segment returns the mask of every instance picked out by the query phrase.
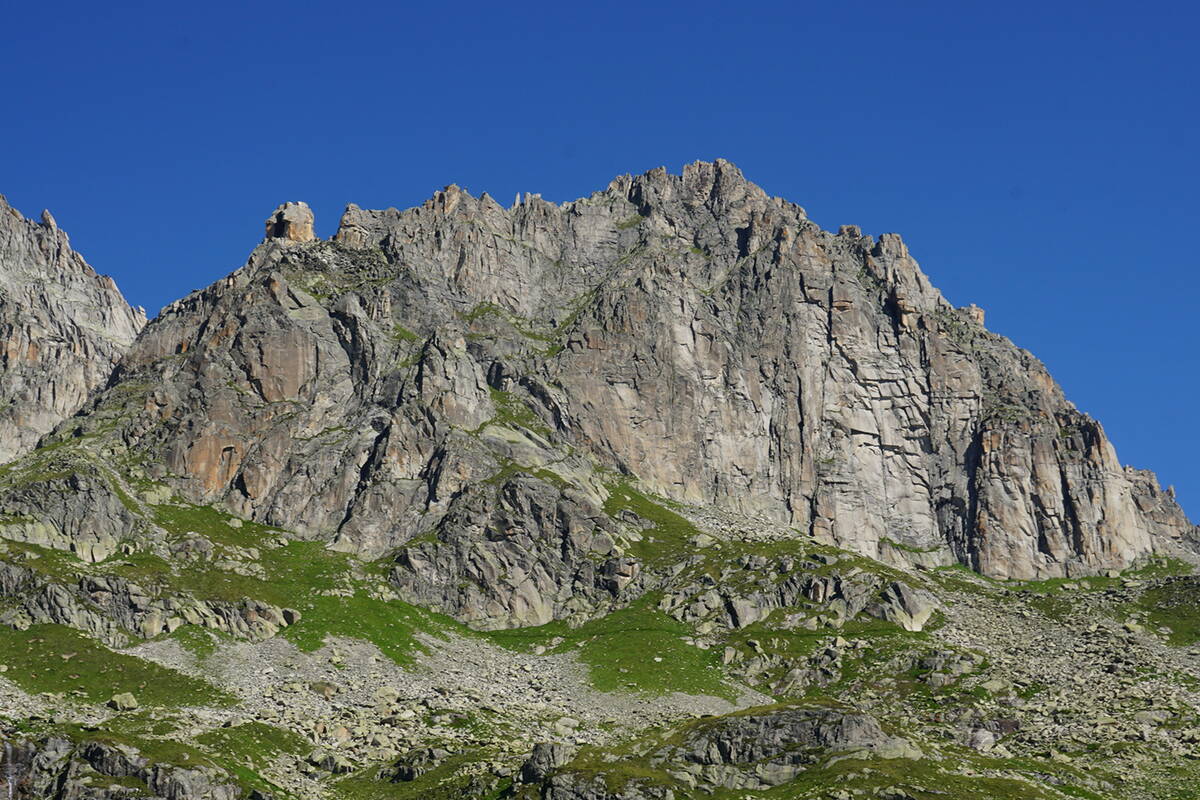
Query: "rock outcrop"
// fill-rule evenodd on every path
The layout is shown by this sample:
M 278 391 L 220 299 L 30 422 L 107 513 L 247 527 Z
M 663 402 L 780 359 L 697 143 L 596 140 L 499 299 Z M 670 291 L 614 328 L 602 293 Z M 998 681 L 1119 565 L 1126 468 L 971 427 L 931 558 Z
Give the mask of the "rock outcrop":
M 114 576 L 82 576 L 70 583 L 56 582 L 20 565 L 0 562 L 0 599 L 7 601 L 5 610 L 0 613 L 0 624 L 22 630 L 38 624 L 62 624 L 86 633 L 112 646 L 127 645 L 131 633 L 137 637 L 149 638 L 174 631 L 184 625 L 192 625 L 248 639 L 262 640 L 273 636 L 300 617 L 297 610 L 280 608 L 249 598 L 234 602 L 205 601 L 183 596 L 159 597 L 153 590 Z
M 678 744 L 665 748 L 652 759 L 687 785 L 703 787 L 710 791 L 715 788 L 763 790 L 790 781 L 815 761 L 815 755 L 825 759 L 831 754 L 868 755 L 886 759 L 921 759 L 920 751 L 904 739 L 887 735 L 870 715 L 823 708 L 792 707 L 762 712 L 755 711 L 718 718 L 708 723 L 702 723 L 686 733 Z
M 69 239 L 47 211 L 38 222 L 23 217 L 0 196 L 0 463 L 31 450 L 40 437 L 83 405 L 91 391 L 105 384 L 117 361 L 146 322 L 143 311 L 129 307 L 111 278 L 99 275 L 70 246 Z
M 314 217 L 308 205 L 303 202 L 288 202 L 279 206 L 266 221 L 266 237 L 282 239 L 301 243 L 313 241 L 315 237 L 313 229 Z
M 675 783 L 674 790 L 662 785 L 662 780 L 648 781 L 635 771 L 632 778 L 620 771 L 620 760 L 609 761 L 613 775 L 594 775 L 594 764 L 583 770 L 571 762 L 571 750 L 563 745 L 539 744 L 520 770 L 522 782 L 539 784 L 540 796 L 562 800 L 631 800 L 709 795 L 721 789 L 763 791 L 791 781 L 806 770 L 830 759 L 865 758 L 884 760 L 920 760 L 924 754 L 906 739 L 885 733 L 875 719 L 866 713 L 819 707 L 783 706 L 767 709 L 756 709 L 692 723 L 675 734 L 672 743 L 648 754 L 645 770 L 659 769 Z
M 117 797 L 135 796 L 165 800 L 241 800 L 246 794 L 229 776 L 212 767 L 185 767 L 155 764 L 131 747 L 94 741 L 77 744 L 64 738 L 50 737 L 41 741 L 11 740 L 0 730 L 0 739 L 4 744 L 4 771 L 0 776 L 0 783 L 6 784 L 7 797 L 17 800 L 106 800 Z

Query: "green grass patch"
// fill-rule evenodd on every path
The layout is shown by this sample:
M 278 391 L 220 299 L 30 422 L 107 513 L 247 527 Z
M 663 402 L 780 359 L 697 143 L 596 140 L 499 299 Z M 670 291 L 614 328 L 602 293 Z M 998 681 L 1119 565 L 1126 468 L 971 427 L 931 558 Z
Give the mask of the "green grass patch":
M 260 770 L 269 766 L 282 754 L 300 755 L 311 749 L 311 745 L 296 733 L 263 723 L 254 721 L 231 727 L 214 729 L 197 737 L 197 741 L 204 749 L 235 760 L 255 770 Z
M 462 627 L 449 619 L 398 600 L 378 600 L 360 590 L 350 597 L 312 596 L 296 606 L 303 613 L 300 622 L 285 629 L 280 633 L 302 650 L 311 651 L 321 648 L 328 636 L 351 636 L 372 642 L 388 657 L 399 664 L 411 664 L 414 653 L 425 650 L 416 638 L 417 632 L 444 637 L 448 629 Z
M 663 567 L 677 563 L 691 548 L 688 541 L 699 533 L 698 529 L 685 518 L 668 508 L 665 501 L 652 499 L 625 482 L 608 485 L 609 495 L 604 504 L 604 512 L 615 518 L 623 511 L 630 511 L 651 523 L 652 527 L 642 531 L 642 540 L 634 543 L 629 549 L 631 554 L 648 567 Z
M 542 420 L 529 406 L 527 402 L 510 392 L 489 388 L 490 397 L 496 412 L 495 416 L 474 432 L 477 433 L 490 424 L 496 424 L 516 429 L 523 429 L 537 434 L 544 438 L 549 438 L 551 434 L 549 427 Z
M 572 630 L 562 621 L 537 627 L 488 632 L 485 637 L 504 646 L 526 650 L 538 645 L 546 646 L 560 636 L 562 641 L 553 648 L 553 652 L 574 652 L 588 668 L 592 684 L 602 692 L 629 691 L 659 694 L 678 692 L 695 695 L 712 695 L 734 700 L 739 692 L 727 682 L 716 650 L 702 650 L 685 642 L 684 638 L 691 635 L 691 628 L 655 609 L 659 594 L 652 593 L 641 598 L 628 608 L 617 610 Z
M 398 600 L 377 600 L 367 589 L 382 584 L 386 576 L 349 555 L 328 550 L 322 542 L 292 541 L 285 545 L 260 549 L 259 564 L 264 568 L 265 578 L 235 573 L 206 562 L 171 563 L 153 554 L 139 553 L 99 565 L 86 565 L 70 554 L 30 545 L 12 544 L 8 547 L 27 554 L 18 562 L 60 582 L 73 582 L 79 575 L 91 572 L 117 574 L 135 581 L 150 591 L 164 596 L 188 595 L 203 601 L 238 603 L 249 597 L 281 608 L 292 608 L 302 612 L 300 621 L 280 632 L 303 650 L 317 650 L 329 635 L 354 636 L 371 642 L 395 662 L 408 665 L 419 645 L 413 635 L 419 632 L 436 635 L 463 628 L 452 620 Z M 177 532 L 195 532 L 235 547 L 261 543 L 265 534 L 278 535 L 273 529 L 246 522 L 242 528 L 229 528 L 226 515 L 210 508 L 159 506 L 156 512 Z M 201 659 L 212 654 L 221 638 L 218 633 L 185 625 L 169 635 Z M 14 663 L 0 656 L 0 663 Z
M 170 563 L 165 559 L 155 554 L 143 551 L 137 551 L 131 554 L 119 556 L 106 565 L 106 571 L 130 581 L 139 585 L 145 585 L 161 580 L 173 570 Z
M 266 570 L 267 581 L 210 568 L 183 571 L 176 578 L 179 586 L 198 596 L 216 596 L 232 601 L 250 597 L 284 608 L 292 608 L 302 612 L 299 622 L 282 630 L 280 634 L 305 651 L 319 650 L 328 636 L 351 636 L 372 642 L 388 657 L 401 664 L 411 663 L 413 652 L 420 647 L 413 635 L 419 632 L 440 635 L 457 623 L 401 601 L 377 599 L 366 591 L 365 582 L 354 577 L 358 563 L 349 555 L 328 550 L 322 543 L 293 541 L 284 546 L 262 552 L 260 559 Z
M 321 542 L 293 541 L 284 546 L 260 550 L 258 562 L 265 570 L 266 578 L 243 574 L 220 568 L 209 562 L 184 562 L 174 566 L 154 556 L 141 556 L 143 565 L 155 564 L 162 568 L 157 571 L 146 570 L 139 577 L 162 594 L 186 594 L 201 600 L 237 603 L 246 598 L 251 598 L 280 607 L 295 607 L 315 593 L 350 587 L 353 583 L 351 556 L 330 551 Z M 107 571 L 119 572 L 132 568 L 117 563 Z M 232 529 L 236 535 L 242 531 Z
M 1152 628 L 1165 627 L 1171 629 L 1167 639 L 1172 645 L 1187 646 L 1200 642 L 1200 581 L 1184 578 L 1148 588 L 1143 592 L 1137 604 L 1138 608 L 1146 612 L 1146 619 Z
M 916 800 L 945 800 L 949 798 L 987 798 L 991 800 L 1063 800 L 1069 798 L 1100 800 L 1103 796 L 1069 783 L 1043 783 L 1037 774 L 1027 776 L 1015 770 L 1008 774 L 965 774 L 929 758 L 916 761 L 905 759 L 890 760 L 851 758 L 829 763 L 817 763 L 804 770 L 792 780 L 767 790 L 716 789 L 692 792 L 671 777 L 664 766 L 655 766 L 647 759 L 634 757 L 612 762 L 600 750 L 593 753 L 584 751 L 565 769 L 584 778 L 600 779 L 610 793 L 618 793 L 631 785 L 669 787 L 680 797 L 704 796 L 716 800 L 795 800 L 830 797 L 829 787 L 848 790 L 858 797 L 888 797 L 887 788 L 901 789 Z M 752 774 L 755 765 L 744 765 L 745 770 Z
M 418 334 L 398 324 L 393 326 L 392 333 L 393 339 L 399 342 L 415 342 L 420 340 Z
M 1125 572 L 1122 576 L 1147 579 L 1177 576 L 1190 576 L 1196 573 L 1195 566 L 1183 560 L 1169 557 L 1155 557 L 1143 564 Z
M 175 640 L 186 650 L 202 660 L 213 654 L 222 640 L 229 638 L 227 634 L 201 627 L 189 625 L 184 625 L 164 637 Z
M 87 566 L 73 553 L 33 544 L 9 540 L 3 542 L 5 549 L 0 551 L 0 559 L 33 571 L 48 578 L 61 582 L 73 582 Z
M 478 761 L 486 760 L 491 754 L 485 750 L 473 750 L 453 755 L 413 781 L 393 782 L 379 778 L 380 768 L 372 767 L 336 781 L 331 786 L 333 796 L 339 800 L 457 800 L 468 797 L 474 800 L 498 800 L 503 797 L 509 797 L 508 791 L 512 784 L 511 779 L 496 780 L 490 789 L 474 785 L 470 771 L 462 769 Z
M 241 520 L 210 506 L 200 506 L 188 504 L 164 504 L 153 507 L 155 522 L 172 534 L 198 533 L 214 543 L 237 547 L 260 547 L 266 537 L 277 537 L 282 530 L 252 522 Z M 235 525 L 230 525 L 229 521 L 235 521 Z
M 105 702 L 117 693 L 132 692 L 142 705 L 154 707 L 175 707 L 187 705 L 229 705 L 236 700 L 204 681 L 136 657 L 112 650 L 79 632 L 61 625 L 36 625 L 23 632 L 0 626 L 0 662 L 10 667 L 4 676 L 28 692 L 75 693 L 92 702 Z
M 216 765 L 209 755 L 193 745 L 182 742 L 172 727 L 167 729 L 162 722 L 151 718 L 144 714 L 116 717 L 97 731 L 85 730 L 75 726 L 69 737 L 76 741 L 102 741 L 110 744 L 131 746 L 151 761 L 189 767 L 211 767 Z

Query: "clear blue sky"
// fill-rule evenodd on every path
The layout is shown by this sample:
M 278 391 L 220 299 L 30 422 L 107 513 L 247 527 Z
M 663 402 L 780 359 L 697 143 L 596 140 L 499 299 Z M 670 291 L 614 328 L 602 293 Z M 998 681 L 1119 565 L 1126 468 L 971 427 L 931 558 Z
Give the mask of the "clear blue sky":
M 1103 421 L 1124 462 L 1155 469 L 1195 517 L 1200 516 L 1197 329 L 1193 309 L 1197 284 L 1196 229 L 1200 214 L 1197 89 L 1200 85 L 1200 10 L 1186 2 L 822 2 L 654 3 L 13 3 L 6 10 L 0 41 L 4 112 L 0 132 L 0 191 L 29 216 L 48 206 L 87 258 L 150 311 L 235 269 L 262 235 L 262 221 L 279 201 L 306 199 L 317 213 L 319 233 L 331 234 L 344 204 L 406 207 L 451 182 L 506 200 L 519 190 L 565 201 L 603 187 L 616 174 L 725 156 L 768 191 L 802 204 L 826 228 L 855 222 L 871 233 L 899 231 L 934 281 L 954 303 L 985 306 L 990 327 L 1041 356 L 1078 406 Z

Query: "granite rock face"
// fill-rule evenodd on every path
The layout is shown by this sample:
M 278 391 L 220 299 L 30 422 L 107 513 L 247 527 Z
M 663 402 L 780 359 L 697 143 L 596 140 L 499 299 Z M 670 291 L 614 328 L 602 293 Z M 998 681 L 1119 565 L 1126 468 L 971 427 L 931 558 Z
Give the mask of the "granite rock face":
M 56 436 L 98 435 L 116 452 L 138 453 L 145 475 L 196 503 L 207 504 L 369 557 L 395 554 L 395 582 L 405 596 L 485 628 L 540 623 L 635 595 L 648 585 L 633 546 L 646 519 L 606 514 L 615 484 L 629 481 L 662 501 L 728 509 L 891 563 L 964 564 L 994 577 L 1030 578 L 1083 574 L 1127 566 L 1141 556 L 1168 551 L 1196 535 L 1193 527 L 1151 474 L 1121 467 L 1099 424 L 1074 408 L 1038 360 L 983 327 L 980 309 L 955 309 L 934 289 L 897 235 L 869 238 L 853 227 L 823 232 L 797 205 L 768 196 L 726 161 L 620 177 L 591 197 L 559 205 L 530 195 L 510 209 L 452 186 L 408 211 L 347 208 L 333 241 L 312 240 L 312 214 L 301 204 L 282 205 L 267 222 L 267 237 L 242 269 L 165 309 L 137 338 L 106 389 Z M 72 515 L 33 503 L 26 488 L 0 503 L 60 529 Z
M 145 313 L 128 305 L 110 277 L 99 275 L 71 247 L 66 233 L 60 230 L 50 212 L 43 212 L 40 223 L 23 217 L 0 196 L 0 413 L 0 463 L 33 449 L 39 438 L 83 405 L 91 391 L 105 384 L 119 358 L 145 324 Z

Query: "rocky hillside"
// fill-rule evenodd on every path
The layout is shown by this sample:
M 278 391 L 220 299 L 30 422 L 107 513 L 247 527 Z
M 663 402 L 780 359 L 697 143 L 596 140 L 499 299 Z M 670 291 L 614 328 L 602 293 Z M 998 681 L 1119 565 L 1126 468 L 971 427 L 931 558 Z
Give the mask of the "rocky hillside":
M 84 359 L 98 376 L 39 447 L 0 468 L 0 705 L 8 785 L 18 797 L 540 797 L 558 800 L 656 797 L 1183 797 L 1200 740 L 1197 587 L 1190 573 L 1199 533 L 1150 473 L 1122 467 L 1098 423 L 1076 410 L 1034 356 L 986 329 L 980 308 L 954 309 L 930 284 L 898 236 L 821 231 L 797 205 L 768 196 L 725 161 L 617 178 L 602 192 L 561 206 L 529 195 L 509 208 L 451 186 L 409 211 L 347 209 L 333 240 L 318 240 L 304 203 L 281 205 L 243 269 L 173 304 L 134 337 Z M 45 297 L 58 297 L 72 281 L 14 244 L 0 268 L 29 265 Z M 55 228 L 19 220 L 27 242 L 56 241 L 84 269 Z M 49 301 L 31 297 L 14 307 L 36 317 Z M 89 305 L 76 319 L 113 318 Z
M 0 463 L 31 450 L 40 437 L 80 409 L 92 391 L 104 385 L 117 362 L 146 322 L 144 312 L 129 307 L 110 277 L 98 275 L 69 245 L 69 239 L 46 210 L 39 223 L 25 218 L 0 197 Z

